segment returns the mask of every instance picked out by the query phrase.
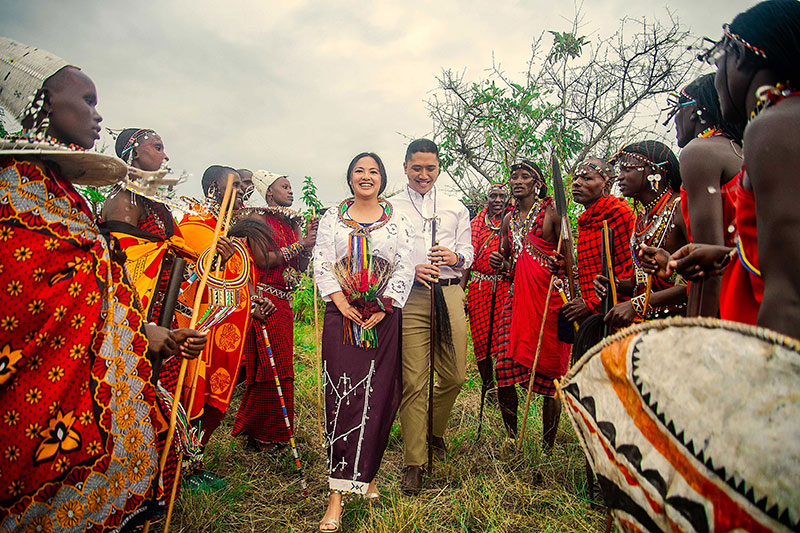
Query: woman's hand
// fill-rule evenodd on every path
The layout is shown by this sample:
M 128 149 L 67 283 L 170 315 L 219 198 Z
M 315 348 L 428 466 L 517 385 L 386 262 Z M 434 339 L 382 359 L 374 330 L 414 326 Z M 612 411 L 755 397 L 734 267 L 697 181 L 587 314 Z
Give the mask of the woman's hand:
M 717 245 L 699 244 L 688 244 L 678 250 L 671 256 L 667 270 L 669 274 L 676 270 L 683 278 L 693 281 L 701 280 L 710 277 L 721 275 L 734 252 L 735 248 Z
M 277 308 L 272 301 L 267 298 L 264 298 L 255 296 L 251 298 L 251 316 L 263 324 L 265 324 L 267 317 L 271 315 L 277 311 Z
M 185 328 L 180 328 L 170 331 L 170 335 L 177 346 L 177 350 L 180 356 L 187 359 L 193 359 L 197 357 L 202 353 L 207 341 L 207 334 L 193 329 Z
M 171 334 L 169 329 L 151 323 L 145 325 L 145 332 L 148 342 L 148 348 L 149 352 L 162 359 L 168 358 L 172 356 L 177 348 L 177 344 Z
M 637 315 L 630 301 L 626 301 L 617 304 L 612 308 L 604 318 L 605 322 L 609 323 L 612 327 L 619 328 L 625 327 L 633 323 Z
M 379 311 L 374 313 L 365 321 L 363 323 L 361 327 L 366 330 L 368 330 L 372 328 L 382 321 L 386 314 L 384 311 Z
M 314 247 L 316 242 L 319 222 L 319 217 L 311 217 L 306 224 L 305 230 L 305 234 L 300 241 L 306 253 L 310 252 Z
M 236 250 L 230 239 L 224 236 L 220 236 L 218 242 L 217 247 L 217 251 L 221 257 L 223 262 L 227 262 L 234 254 Z
M 348 319 L 363 327 L 363 319 L 360 313 L 348 301 L 343 292 L 339 291 L 331 294 L 330 296 L 332 301 L 343 316 Z
M 667 268 L 670 257 L 669 252 L 661 248 L 647 246 L 643 242 L 637 252 L 642 269 L 646 274 L 655 275 L 663 279 L 668 279 L 670 275 Z

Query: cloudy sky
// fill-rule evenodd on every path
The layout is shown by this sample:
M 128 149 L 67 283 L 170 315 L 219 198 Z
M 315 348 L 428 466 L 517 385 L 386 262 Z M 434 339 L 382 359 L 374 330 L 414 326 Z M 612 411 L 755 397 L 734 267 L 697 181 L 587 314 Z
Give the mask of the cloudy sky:
M 511 74 L 525 70 L 533 38 L 547 30 L 569 30 L 574 7 L 571 2 L 443 0 L 435 2 L 267 0 L 168 0 L 136 2 L 0 0 L 0 34 L 50 51 L 83 68 L 98 88 L 104 127 L 150 127 L 161 133 L 173 170 L 192 172 L 192 182 L 183 186 L 183 194 L 200 195 L 199 178 L 211 163 L 288 173 L 297 193 L 304 175 L 312 175 L 326 206 L 341 199 L 348 192 L 343 177 L 351 157 L 362 151 L 375 151 L 385 160 L 392 189 L 406 183 L 401 164 L 408 139 L 430 134 L 432 127 L 424 102 L 436 85 L 435 77 L 443 68 L 466 69 L 467 79 L 478 79 L 494 58 Z M 664 1 L 584 0 L 582 34 L 605 36 L 615 31 L 623 15 L 667 19 Z M 696 35 L 720 36 L 722 24 L 755 3 L 741 0 L 669 0 L 669 9 Z

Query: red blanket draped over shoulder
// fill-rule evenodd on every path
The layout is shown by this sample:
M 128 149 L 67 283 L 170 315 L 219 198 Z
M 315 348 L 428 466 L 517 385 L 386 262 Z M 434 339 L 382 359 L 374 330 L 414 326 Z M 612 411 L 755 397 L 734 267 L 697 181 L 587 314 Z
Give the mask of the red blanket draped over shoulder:
M 607 221 L 609 228 L 613 230 L 613 261 L 615 278 L 625 280 L 630 279 L 632 275 L 632 257 L 630 251 L 630 238 L 634 228 L 635 216 L 632 210 L 625 200 L 611 195 L 601 197 L 592 204 L 578 217 L 579 235 L 577 246 L 577 261 L 581 294 L 588 307 L 595 313 L 599 313 L 601 303 L 595 292 L 593 284 L 594 277 L 602 272 L 602 259 L 603 222 Z
M 198 372 L 196 397 L 189 415 L 192 419 L 199 417 L 205 404 L 211 405 L 223 413 L 227 411 L 242 361 L 244 338 L 250 324 L 250 293 L 249 286 L 252 282 L 252 259 L 244 246 L 244 255 L 238 251 L 227 262 L 217 277 L 213 271 L 209 275 L 209 285 L 226 286 L 226 281 L 231 282 L 245 278 L 243 283 L 231 283 L 226 290 L 238 292 L 238 305 L 235 311 L 208 332 L 209 339 L 200 358 L 190 362 L 184 387 L 184 405 L 188 408 L 190 402 L 191 376 Z M 210 247 L 216 224 L 216 217 L 209 213 L 205 214 L 199 205 L 194 211 L 185 215 L 179 225 L 186 245 L 200 255 Z M 199 281 L 198 275 L 198 281 L 180 297 L 184 304 L 191 308 Z M 200 312 L 201 318 L 208 308 L 209 296 L 213 288 L 209 287 L 203 296 Z M 189 325 L 185 316 L 178 320 L 182 328 Z
M 555 253 L 556 245 L 545 240 L 541 237 L 545 208 L 553 200 L 547 197 L 543 202 L 543 206 L 529 233 L 525 237 L 522 250 L 515 250 L 516 258 L 512 302 L 512 316 L 509 348 L 514 360 L 526 367 L 530 368 L 534 362 L 542 319 L 547 314 L 539 359 L 535 371 L 548 377 L 557 378 L 562 376 L 567 372 L 569 357 L 569 346 L 557 338 L 558 311 L 563 303 L 556 290 L 550 298 L 549 307 L 545 311 L 545 302 L 551 276 L 544 264 L 544 258 Z
M 155 432 L 151 421 L 155 418 L 155 391 L 151 383 L 144 322 L 133 291 L 98 230 L 87 206 L 71 185 L 42 164 L 1 157 L 0 166 L 0 285 L 3 291 L 0 318 L 0 448 L 0 530 L 32 530 L 109 531 L 146 520 L 158 490 L 158 458 Z

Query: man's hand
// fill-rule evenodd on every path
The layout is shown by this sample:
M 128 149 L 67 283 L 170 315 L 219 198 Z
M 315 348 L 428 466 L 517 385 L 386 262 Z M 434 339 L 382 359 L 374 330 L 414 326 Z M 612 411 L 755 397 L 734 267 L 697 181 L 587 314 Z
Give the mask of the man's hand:
M 503 256 L 500 252 L 496 251 L 491 251 L 488 261 L 490 266 L 497 271 L 502 270 L 504 266 L 505 260 Z
M 604 318 L 605 322 L 615 328 L 620 328 L 628 326 L 633 322 L 637 315 L 630 301 L 626 301 L 617 304 L 612 308 Z
M 551 275 L 561 275 L 565 274 L 566 270 L 566 262 L 565 258 L 562 254 L 558 253 L 554 253 L 548 257 L 548 269 Z
M 669 252 L 663 249 L 654 247 L 647 246 L 643 242 L 637 252 L 640 264 L 645 273 L 658 276 L 663 279 L 668 279 L 670 275 L 667 270 L 668 262 L 670 258 Z
M 421 283 L 427 288 L 431 288 L 430 283 L 434 283 L 440 274 L 440 270 L 437 266 L 425 263 L 425 264 L 416 265 L 415 270 L 415 280 Z
M 571 322 L 579 322 L 591 316 L 592 312 L 588 307 L 583 299 L 579 298 L 575 298 L 562 306 L 565 318 Z
M 610 286 L 610 282 L 608 278 L 599 274 L 593 279 L 593 285 L 596 293 L 599 298 L 602 298 L 606 296 L 608 291 L 608 287 Z
M 271 315 L 277 311 L 277 308 L 272 301 L 267 298 L 264 298 L 255 296 L 251 298 L 251 316 L 263 324 L 265 324 L 267 317 Z
M 454 252 L 443 246 L 438 245 L 431 248 L 428 253 L 428 258 L 434 266 L 453 266 L 458 262 L 458 258 Z
M 207 341 L 207 334 L 193 329 L 185 328 L 170 330 L 170 336 L 177 346 L 177 351 L 181 357 L 188 359 L 193 359 L 201 354 Z
M 725 246 L 702 244 L 689 244 L 676 251 L 671 257 L 666 271 L 670 274 L 676 270 L 683 278 L 694 281 L 721 275 L 730 259 L 733 249 Z
M 217 247 L 217 251 L 221 257 L 223 262 L 227 262 L 234 254 L 236 250 L 231 240 L 224 236 L 220 236 L 218 242 Z

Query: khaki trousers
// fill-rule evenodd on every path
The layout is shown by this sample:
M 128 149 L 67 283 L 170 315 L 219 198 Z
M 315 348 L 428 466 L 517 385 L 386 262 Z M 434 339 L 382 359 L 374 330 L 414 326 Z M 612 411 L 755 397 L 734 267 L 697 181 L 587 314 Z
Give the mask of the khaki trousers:
M 427 408 L 430 354 L 430 328 L 431 294 L 428 288 L 414 286 L 403 310 L 402 364 L 403 368 L 403 396 L 399 411 L 404 449 L 404 465 L 423 466 L 427 461 L 427 450 L 426 446 L 428 419 Z M 434 411 L 433 436 L 442 437 L 447 427 L 450 412 L 466 376 L 467 326 L 465 311 L 465 293 L 458 284 L 442 287 L 449 314 L 456 360 L 437 348 L 434 357 L 434 367 L 437 377 L 434 387 Z

